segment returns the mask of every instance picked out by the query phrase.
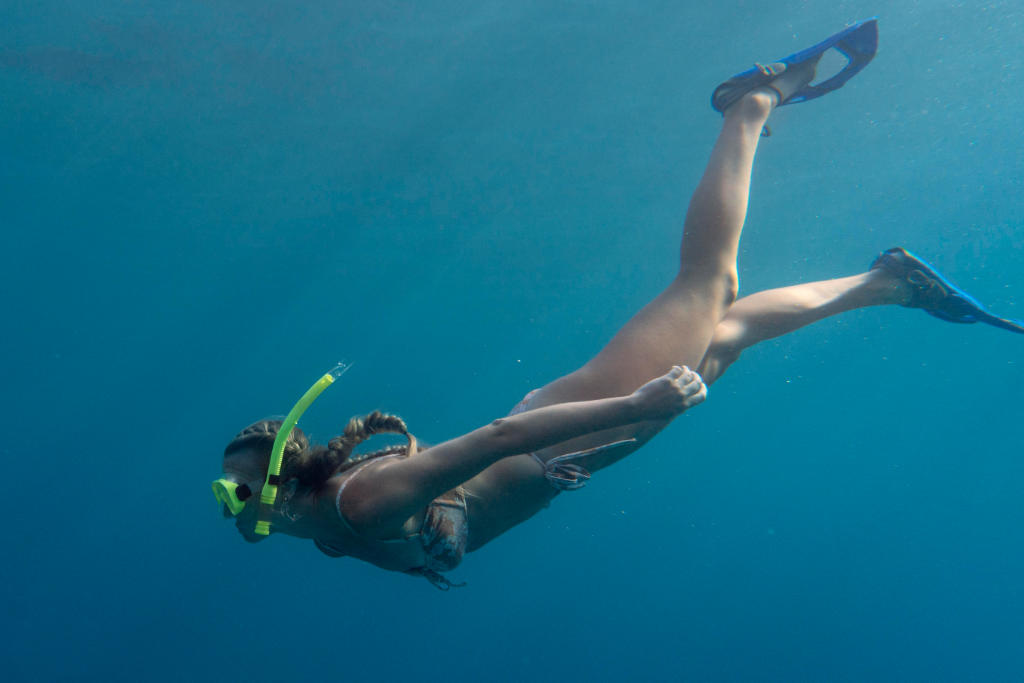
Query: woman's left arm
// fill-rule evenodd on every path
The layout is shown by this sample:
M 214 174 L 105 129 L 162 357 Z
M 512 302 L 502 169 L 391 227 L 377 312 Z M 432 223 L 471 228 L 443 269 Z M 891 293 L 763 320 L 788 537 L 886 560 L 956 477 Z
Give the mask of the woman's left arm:
M 585 434 L 648 420 L 669 420 L 706 398 L 706 390 L 699 376 L 687 368 L 676 366 L 667 374 L 649 382 L 629 396 L 553 405 L 498 419 L 472 432 L 429 448 L 414 457 L 392 460 L 371 468 L 350 483 L 343 504 L 346 519 L 359 533 L 380 538 L 387 537 L 400 530 L 404 522 L 438 496 L 470 479 L 502 458 L 539 450 Z

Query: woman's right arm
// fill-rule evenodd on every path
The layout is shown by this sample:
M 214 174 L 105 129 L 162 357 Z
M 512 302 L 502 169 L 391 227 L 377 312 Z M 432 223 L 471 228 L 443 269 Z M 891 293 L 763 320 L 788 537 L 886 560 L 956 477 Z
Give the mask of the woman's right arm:
M 458 438 L 433 446 L 412 458 L 395 459 L 370 468 L 349 483 L 343 503 L 345 518 L 359 533 L 384 539 L 398 532 L 406 520 L 438 496 L 470 479 L 502 458 L 535 451 L 593 432 L 650 420 L 669 420 L 705 399 L 706 390 L 699 376 L 688 369 L 676 366 L 669 373 L 646 384 L 629 396 L 553 405 L 502 418 Z

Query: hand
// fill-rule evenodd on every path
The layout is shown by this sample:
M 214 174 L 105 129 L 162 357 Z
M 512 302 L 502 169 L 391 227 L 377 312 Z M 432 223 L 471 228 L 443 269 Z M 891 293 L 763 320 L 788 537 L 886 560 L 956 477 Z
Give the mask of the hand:
M 706 398 L 707 389 L 699 374 L 684 366 L 674 366 L 667 374 L 643 385 L 632 394 L 632 398 L 637 404 L 643 419 L 672 419 L 691 407 L 703 402 Z

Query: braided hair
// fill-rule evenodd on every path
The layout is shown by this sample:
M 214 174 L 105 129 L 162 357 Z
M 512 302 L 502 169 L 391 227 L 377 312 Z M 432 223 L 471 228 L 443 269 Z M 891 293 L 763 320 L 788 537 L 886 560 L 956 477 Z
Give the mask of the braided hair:
M 398 416 L 375 411 L 362 417 L 354 417 L 350 419 L 342 434 L 330 440 L 327 446 L 311 444 L 303 432 L 297 426 L 289 436 L 284 449 L 282 468 L 282 481 L 297 479 L 300 485 L 315 492 L 322 488 L 330 478 L 368 460 L 386 455 L 416 453 L 418 441 L 410 434 L 404 421 Z M 266 454 L 268 465 L 271 448 L 283 421 L 276 419 L 265 419 L 249 425 L 236 435 L 224 450 L 224 457 L 245 449 L 253 449 Z M 408 440 L 408 444 L 393 445 L 370 453 L 352 454 L 355 446 L 380 433 L 395 433 L 404 435 Z

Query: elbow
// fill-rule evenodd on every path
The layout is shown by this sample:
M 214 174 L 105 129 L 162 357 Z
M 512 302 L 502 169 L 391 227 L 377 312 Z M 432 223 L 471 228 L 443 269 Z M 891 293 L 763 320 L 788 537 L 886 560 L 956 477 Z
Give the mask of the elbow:
M 502 417 L 491 422 L 487 428 L 487 450 L 502 457 L 522 453 L 529 449 L 526 444 L 525 433 L 519 421 L 509 417 Z

